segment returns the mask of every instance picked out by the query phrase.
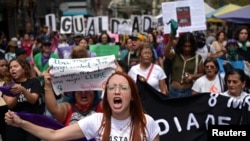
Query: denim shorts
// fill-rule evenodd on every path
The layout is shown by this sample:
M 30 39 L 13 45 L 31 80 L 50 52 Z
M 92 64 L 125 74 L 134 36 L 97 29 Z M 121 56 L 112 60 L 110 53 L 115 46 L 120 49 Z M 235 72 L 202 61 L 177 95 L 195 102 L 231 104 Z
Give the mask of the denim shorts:
M 169 94 L 170 98 L 177 98 L 191 96 L 192 94 L 192 88 L 181 89 L 173 87 L 171 84 L 169 87 Z

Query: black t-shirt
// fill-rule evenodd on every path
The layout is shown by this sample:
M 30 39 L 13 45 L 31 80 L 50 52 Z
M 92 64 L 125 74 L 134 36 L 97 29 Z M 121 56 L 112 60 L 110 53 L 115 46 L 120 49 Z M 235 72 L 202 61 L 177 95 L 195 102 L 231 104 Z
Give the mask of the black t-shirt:
M 133 66 L 139 63 L 139 57 L 138 57 L 136 52 L 131 53 L 133 52 L 128 52 L 124 59 L 124 63 L 125 61 L 128 65 L 129 69 Z
M 22 112 L 20 111 L 32 113 L 42 114 L 43 112 L 44 105 L 42 97 L 43 93 L 43 90 L 39 80 L 40 79 L 34 78 L 30 79 L 27 79 L 27 81 L 19 83 L 24 87 L 31 93 L 35 93 L 39 95 L 39 98 L 35 104 L 32 104 L 28 102 L 26 98 L 25 98 L 23 94 L 21 94 L 19 95 L 17 105 L 11 110 L 18 112 Z

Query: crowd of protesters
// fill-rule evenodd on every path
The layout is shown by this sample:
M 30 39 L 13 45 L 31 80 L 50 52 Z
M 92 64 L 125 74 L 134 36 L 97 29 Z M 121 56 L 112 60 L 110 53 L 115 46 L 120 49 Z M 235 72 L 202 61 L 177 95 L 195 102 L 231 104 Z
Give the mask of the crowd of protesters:
M 64 35 L 57 32 L 50 32 L 48 26 L 44 26 L 42 32 L 36 36 L 27 33 L 19 37 L 13 37 L 9 40 L 3 36 L 1 40 L 0 61 L 0 73 L 1 86 L 11 86 L 11 95 L 2 91 L 0 101 L 0 113 L 7 112 L 7 108 L 17 112 L 27 111 L 26 112 L 42 114 L 53 118 L 66 125 L 67 125 L 80 118 L 73 119 L 73 113 L 82 113 L 78 116 L 83 118 L 92 113 L 89 112 L 102 112 L 101 99 L 96 91 L 73 92 L 72 96 L 64 94 L 58 96 L 54 94 L 51 85 L 48 81 L 49 74 L 46 72 L 49 68 L 48 61 L 50 58 L 73 59 L 78 58 L 97 57 L 96 53 L 89 50 L 89 45 L 118 45 L 120 48 L 118 62 L 125 72 L 136 82 L 137 75 L 144 77 L 147 82 L 158 91 L 171 98 L 177 98 L 189 96 L 205 92 L 218 93 L 222 93 L 227 96 L 232 96 L 240 98 L 249 93 L 250 85 L 250 60 L 249 56 L 250 52 L 250 41 L 249 28 L 246 26 L 242 26 L 235 30 L 235 35 L 233 39 L 226 39 L 226 31 L 217 31 L 217 35 L 206 35 L 204 31 L 180 33 L 178 38 L 172 34 L 165 35 L 162 31 L 154 29 L 149 30 L 148 33 L 138 33 L 130 36 L 124 35 L 119 36 L 119 43 L 112 40 L 107 31 L 103 32 L 99 35 L 86 35 L 76 34 Z M 0 116 L 0 129 L 3 141 L 22 140 L 29 137 L 33 141 L 39 140 L 38 138 L 19 128 L 8 126 L 4 123 L 3 116 Z M 72 46 L 72 52 L 68 54 L 59 55 L 60 49 L 67 46 Z M 62 101 L 66 99 L 73 99 L 74 102 Z M 84 102 L 80 101 L 84 98 Z

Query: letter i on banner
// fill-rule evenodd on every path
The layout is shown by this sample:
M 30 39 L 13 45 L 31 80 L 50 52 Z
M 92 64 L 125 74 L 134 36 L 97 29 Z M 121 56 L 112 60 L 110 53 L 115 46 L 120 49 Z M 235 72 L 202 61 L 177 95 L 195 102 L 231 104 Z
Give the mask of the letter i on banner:
M 45 22 L 47 23 L 45 23 L 48 27 L 49 25 L 49 30 L 52 31 L 56 31 L 56 23 L 55 14 L 47 14 L 45 17 Z
M 78 33 L 85 34 L 84 31 L 85 33 L 85 29 L 84 16 L 82 15 L 76 15 L 78 16 L 73 16 L 73 23 L 74 33 Z
M 61 18 L 61 24 L 60 33 L 63 34 L 71 34 L 72 32 L 72 17 L 70 16 L 64 16 L 62 17 Z

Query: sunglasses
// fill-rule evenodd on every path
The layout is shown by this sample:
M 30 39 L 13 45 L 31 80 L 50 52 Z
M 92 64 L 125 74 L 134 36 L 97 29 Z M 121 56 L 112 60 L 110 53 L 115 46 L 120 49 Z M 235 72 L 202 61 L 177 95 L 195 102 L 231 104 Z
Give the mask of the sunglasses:
M 216 66 L 208 65 L 204 67 L 207 69 L 210 69 L 208 68 L 214 69 L 215 67 Z

